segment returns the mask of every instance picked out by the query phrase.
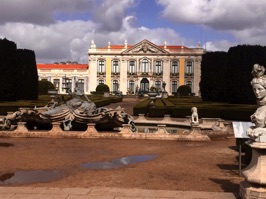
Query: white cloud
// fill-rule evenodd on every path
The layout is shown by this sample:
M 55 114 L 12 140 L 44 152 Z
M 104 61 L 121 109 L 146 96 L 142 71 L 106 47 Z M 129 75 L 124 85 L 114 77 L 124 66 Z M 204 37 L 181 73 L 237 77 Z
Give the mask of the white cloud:
M 266 45 L 266 40 L 262 38 L 265 37 L 266 27 L 266 11 L 266 1 L 234 0 L 180 0 L 176 1 L 168 0 L 157 0 L 157 3 L 163 7 L 162 16 L 176 23 L 180 23 L 201 24 L 214 30 L 221 31 L 231 34 L 235 37 L 238 43 L 244 43 Z
M 11 22 L 31 23 L 34 24 L 45 24 L 56 23 L 56 18 L 55 20 L 56 15 L 61 14 L 71 15 L 71 13 L 82 13 L 86 12 L 91 9 L 94 2 L 93 0 L 47 0 L 43 1 L 37 0 L 1 0 L 0 13 L 0 24 L 3 24 Z
M 218 41 L 214 41 L 206 42 L 202 47 L 206 49 L 208 51 L 223 51 L 227 52 L 230 47 L 238 45 L 235 43 L 233 43 L 226 40 L 220 40 Z

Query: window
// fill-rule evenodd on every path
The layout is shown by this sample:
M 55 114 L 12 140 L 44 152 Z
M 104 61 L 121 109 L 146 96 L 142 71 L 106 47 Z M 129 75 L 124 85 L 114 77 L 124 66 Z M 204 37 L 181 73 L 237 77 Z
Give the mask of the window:
M 172 61 L 171 64 L 171 73 L 176 74 L 180 73 L 179 72 L 179 62 L 175 60 L 176 61 Z
M 98 72 L 101 73 L 105 73 L 105 61 L 103 60 L 99 60 L 98 63 Z
M 114 80 L 113 83 L 113 90 L 114 92 L 119 91 L 119 87 L 118 80 Z
M 186 74 L 193 74 L 193 62 L 191 61 L 186 61 Z
M 76 81 L 76 86 L 82 91 L 84 92 L 84 79 L 78 79 L 77 83 Z
M 60 80 L 58 79 L 54 79 L 53 82 L 54 86 L 56 90 L 59 90 Z
M 155 87 L 158 89 L 161 89 L 161 81 L 156 81 L 155 83 Z
M 112 72 L 115 73 L 119 73 L 119 62 L 116 60 L 115 59 L 112 63 Z
M 177 81 L 172 81 L 171 85 L 171 89 L 172 93 L 173 93 L 177 92 L 178 86 L 178 85 Z
M 104 80 L 99 80 L 99 85 L 102 84 L 104 84 Z
M 192 81 L 186 81 L 186 85 L 190 87 L 192 90 Z
M 162 73 L 162 61 L 155 61 L 155 73 Z
M 135 84 L 133 80 L 130 80 L 129 83 L 129 88 L 128 89 L 130 93 L 134 93 L 134 88 Z
M 62 90 L 65 89 L 66 91 L 70 90 L 71 92 L 72 86 L 72 79 L 70 78 L 64 78 L 63 81 L 63 85 Z
M 149 63 L 147 59 L 143 59 L 142 62 L 142 72 L 144 73 L 148 73 L 149 71 Z
M 135 73 L 135 68 L 136 62 L 134 61 L 129 61 L 129 65 L 128 70 L 129 73 Z

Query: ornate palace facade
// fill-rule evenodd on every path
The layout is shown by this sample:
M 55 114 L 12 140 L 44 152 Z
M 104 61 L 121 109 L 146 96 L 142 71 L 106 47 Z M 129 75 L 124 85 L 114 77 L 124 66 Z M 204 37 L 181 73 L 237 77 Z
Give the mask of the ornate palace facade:
M 109 45 L 103 48 L 97 48 L 93 40 L 88 52 L 89 62 L 89 91 L 95 91 L 96 86 L 103 83 L 108 85 L 112 92 L 120 91 L 124 94 L 129 93 L 134 94 L 138 91 L 147 92 L 151 86 L 161 89 L 163 82 L 166 83 L 165 90 L 170 94 L 175 93 L 180 85 L 189 85 L 194 93 L 199 96 L 199 86 L 201 71 L 201 60 L 204 50 L 199 44 L 194 48 L 189 48 L 182 45 L 180 46 L 169 46 L 165 43 L 163 46 L 159 46 L 147 40 L 144 40 L 134 45 L 128 45 L 126 41 L 123 45 Z
M 88 65 L 86 64 L 82 64 L 67 62 L 60 62 L 62 63 L 46 64 L 37 64 L 38 76 L 39 80 L 46 80 L 52 82 L 60 94 L 64 94 L 66 93 L 66 89 L 70 89 L 73 91 L 75 87 L 76 86 L 77 86 L 87 94 L 91 94 L 88 91 Z

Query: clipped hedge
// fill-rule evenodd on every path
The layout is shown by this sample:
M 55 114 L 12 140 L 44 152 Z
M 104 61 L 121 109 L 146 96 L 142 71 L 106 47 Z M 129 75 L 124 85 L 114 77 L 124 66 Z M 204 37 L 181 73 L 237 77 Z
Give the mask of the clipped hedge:
M 191 115 L 191 107 L 197 107 L 199 116 L 201 118 L 219 118 L 227 120 L 244 121 L 250 121 L 250 116 L 256 111 L 257 105 L 237 104 L 222 103 L 204 102 L 198 97 L 192 96 L 187 97 L 170 97 L 163 99 L 156 99 L 154 106 L 149 106 L 149 104 L 143 104 L 146 102 L 142 102 L 133 107 L 133 113 L 136 117 L 139 114 L 145 114 L 151 117 L 162 117 L 166 114 L 170 115 L 177 118 L 184 118 Z
M 166 114 L 168 114 L 168 110 L 166 105 L 165 107 L 165 104 L 162 99 L 156 99 L 154 103 L 154 106 L 150 108 L 149 107 L 148 115 L 149 113 L 149 117 L 162 117 Z
M 138 103 L 138 104 L 133 107 L 133 115 L 138 116 L 139 114 L 143 114 L 147 115 L 147 114 L 149 110 L 149 105 L 151 101 L 152 100 L 146 99 L 142 101 Z

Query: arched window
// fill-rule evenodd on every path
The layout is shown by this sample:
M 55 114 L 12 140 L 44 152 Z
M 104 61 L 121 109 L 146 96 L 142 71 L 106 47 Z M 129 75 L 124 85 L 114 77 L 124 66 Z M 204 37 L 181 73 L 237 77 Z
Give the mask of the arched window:
M 131 94 L 135 92 L 134 91 L 135 84 L 133 80 L 130 80 L 129 83 L 128 89 Z
M 155 86 L 157 89 L 161 89 L 161 81 L 155 81 Z
M 130 62 L 129 60 L 128 71 L 130 73 L 135 73 L 136 71 L 136 61 L 131 60 Z
M 155 68 L 154 72 L 156 73 L 160 73 L 158 74 L 162 73 L 163 70 L 162 65 L 162 61 L 155 61 Z
M 119 87 L 118 80 L 113 80 L 113 90 L 114 92 L 119 91 Z
M 102 84 L 104 84 L 104 80 L 99 80 L 99 85 Z
M 148 73 L 149 71 L 149 63 L 147 59 L 143 59 L 141 63 L 142 65 L 142 72 L 144 73 Z
M 179 72 L 179 62 L 176 60 L 175 60 L 171 62 L 171 73 L 176 74 L 180 73 Z
M 106 71 L 105 66 L 105 61 L 103 60 L 99 60 L 98 63 L 98 68 L 97 68 L 99 73 L 105 73 L 105 69 Z
M 112 63 L 112 72 L 115 73 L 119 73 L 119 61 L 117 60 L 113 60 Z
M 178 88 L 178 84 L 177 81 L 172 81 L 171 84 L 171 91 L 172 93 L 176 93 Z
M 186 74 L 188 75 L 192 75 L 193 73 L 193 61 L 186 61 Z
M 192 88 L 193 84 L 192 81 L 186 81 L 186 85 L 190 87 L 192 91 L 193 86 Z

